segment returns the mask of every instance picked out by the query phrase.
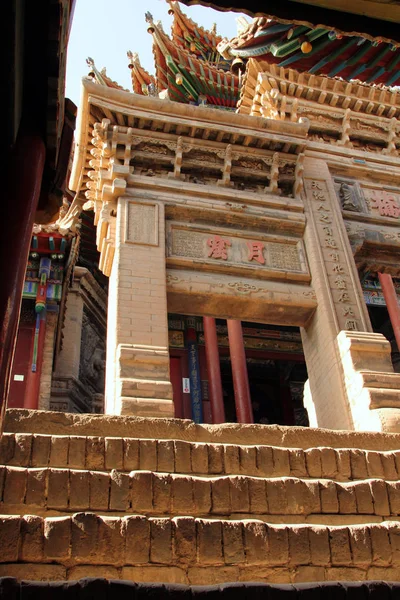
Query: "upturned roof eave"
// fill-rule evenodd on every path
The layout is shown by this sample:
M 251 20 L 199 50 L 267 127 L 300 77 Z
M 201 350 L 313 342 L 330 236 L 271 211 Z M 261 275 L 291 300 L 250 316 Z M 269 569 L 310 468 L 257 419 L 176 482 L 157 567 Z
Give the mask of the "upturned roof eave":
M 330 29 L 347 36 L 362 36 L 372 41 L 378 40 L 396 44 L 400 44 L 400 6 L 396 6 L 388 1 L 381 2 L 377 1 L 363 0 L 347 3 L 346 11 L 332 8 L 344 4 L 338 0 L 329 0 L 329 8 L 325 8 L 322 4 L 328 4 L 323 0 L 296 0 L 272 0 L 268 4 L 268 10 L 259 10 L 262 6 L 259 0 L 179 0 L 187 6 L 200 5 L 222 11 L 231 11 L 243 13 L 251 17 L 260 16 L 265 16 L 282 23 L 301 25 L 314 28 L 319 27 Z

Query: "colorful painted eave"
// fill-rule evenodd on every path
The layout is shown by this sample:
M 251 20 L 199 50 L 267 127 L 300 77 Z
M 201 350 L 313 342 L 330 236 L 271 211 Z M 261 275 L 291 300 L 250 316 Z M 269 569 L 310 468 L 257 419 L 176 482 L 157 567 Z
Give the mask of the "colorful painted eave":
M 186 6 L 201 5 L 224 11 L 233 11 L 243 13 L 251 17 L 265 16 L 270 19 L 288 24 L 303 25 L 310 28 L 323 27 L 348 36 L 361 36 L 372 41 L 382 40 L 391 43 L 400 43 L 400 4 L 391 0 L 353 0 L 349 2 L 342 0 L 273 0 L 263 3 L 257 0 L 180 0 Z
M 153 51 L 156 68 L 157 91 L 167 90 L 170 98 L 175 101 L 187 103 L 187 102 L 198 103 L 202 96 L 206 103 L 211 105 L 234 109 L 238 100 L 240 84 L 238 76 L 217 66 L 219 65 L 197 57 L 197 55 L 177 46 L 162 29 L 159 24 L 154 23 L 151 15 L 147 14 L 146 19 L 149 24 L 148 31 L 153 35 Z
M 393 86 L 400 81 L 400 47 L 386 42 L 372 41 L 360 36 L 342 36 L 335 31 L 324 28 L 312 28 L 269 21 L 264 16 L 254 20 L 246 31 L 239 36 L 224 44 L 222 50 L 225 56 L 239 57 L 243 59 L 255 58 L 283 67 L 289 67 L 297 71 L 332 77 L 338 76 L 348 81 L 355 79 L 365 82 Z

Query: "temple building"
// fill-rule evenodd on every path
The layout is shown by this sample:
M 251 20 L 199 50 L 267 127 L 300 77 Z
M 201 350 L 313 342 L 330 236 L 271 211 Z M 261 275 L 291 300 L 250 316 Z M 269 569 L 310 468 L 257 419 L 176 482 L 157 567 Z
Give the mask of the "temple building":
M 133 93 L 126 92 L 89 58 L 89 78 L 83 83 L 90 103 L 81 109 L 81 127 L 70 180 L 76 196 L 65 201 L 64 213 L 56 223 L 33 237 L 24 293 L 24 310 L 9 406 L 73 411 L 168 415 L 202 422 L 249 421 L 287 425 L 299 424 L 350 429 L 395 429 L 397 385 L 399 354 L 395 335 L 398 321 L 397 298 L 397 226 L 400 212 L 399 191 L 392 184 L 398 152 L 397 123 L 399 104 L 396 92 L 375 83 L 386 82 L 399 50 L 383 42 L 379 53 L 375 42 L 258 17 L 250 23 L 238 18 L 238 36 L 229 42 L 213 31 L 205 31 L 183 13 L 177 2 L 168 2 L 173 21 L 170 37 L 146 12 L 156 68 L 153 76 L 142 67 L 137 53 L 127 52 Z M 366 348 L 380 348 L 381 363 L 374 376 L 361 374 L 358 392 L 346 380 L 365 370 L 362 360 L 343 376 L 344 347 L 356 347 L 360 335 Z M 304 168 L 314 160 L 326 160 L 327 180 L 309 182 L 311 198 L 321 198 L 319 207 L 307 206 Z M 117 261 L 136 261 L 136 252 L 149 256 L 150 262 L 134 280 L 122 281 L 126 270 Z M 155 360 L 154 351 L 161 369 L 155 380 L 121 365 Z M 146 215 L 138 233 L 140 244 L 128 235 L 128 212 Z M 314 350 L 326 341 L 337 356 L 336 371 L 328 354 L 329 370 Z M 107 291 L 110 295 L 108 314 L 107 389 L 104 395 L 105 334 Z M 329 371 L 338 401 L 336 409 L 325 397 L 332 390 L 322 382 Z M 143 206 L 133 206 L 128 183 L 139 186 Z M 352 80 L 358 74 L 347 65 L 362 63 L 366 79 L 375 85 Z M 40 284 L 46 256 L 59 266 Z M 163 258 L 151 258 L 163 235 L 167 238 Z M 335 206 L 338 231 L 325 198 L 329 188 Z M 322 340 L 314 331 L 318 319 L 327 320 Z M 127 101 L 126 115 L 105 104 Z M 160 224 L 145 235 L 151 214 Z M 125 208 L 118 210 L 115 198 L 126 195 Z M 46 312 L 39 300 L 44 288 L 49 306 Z M 144 277 L 156 259 L 155 277 Z M 30 351 L 29 374 L 22 367 Z M 144 298 L 155 294 L 154 308 Z M 54 249 L 59 236 L 63 251 Z M 68 267 L 64 286 L 60 274 Z M 45 314 L 50 321 L 44 336 Z M 143 114 L 136 120 L 128 111 Z M 337 238 L 341 231 L 343 254 Z M 354 44 L 364 52 L 354 54 Z M 140 308 L 140 296 L 148 307 Z
M 400 581 L 399 528 L 400 426 L 400 185 L 400 97 L 396 89 L 400 51 L 395 42 L 345 35 L 337 30 L 258 17 L 249 23 L 240 17 L 238 36 L 230 41 L 197 25 L 173 1 L 167 3 L 174 22 L 169 36 L 148 12 L 145 18 L 154 49 L 155 74 L 145 71 L 136 52 L 127 52 L 133 91 L 125 90 L 89 58 L 89 75 L 84 78 L 69 183 L 62 211 L 53 223 L 34 226 L 26 277 L 9 406 L 0 443 L 1 541 L 0 574 L 55 582 L 86 577 L 192 585 L 235 583 L 292 584 L 351 580 L 358 592 L 368 580 Z M 284 587 L 281 594 L 296 594 L 296 588 Z

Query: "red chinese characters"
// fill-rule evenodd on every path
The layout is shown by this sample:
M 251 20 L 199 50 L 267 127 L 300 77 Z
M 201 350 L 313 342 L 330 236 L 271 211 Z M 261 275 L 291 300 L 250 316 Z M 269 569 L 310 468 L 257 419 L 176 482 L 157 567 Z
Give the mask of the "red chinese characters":
M 378 190 L 374 190 L 372 194 L 372 207 L 378 209 L 381 216 L 384 216 L 398 218 L 400 215 L 400 207 L 393 196 L 389 193 L 385 191 Z
M 258 242 L 248 241 L 247 244 L 249 252 L 248 256 L 248 260 L 250 261 L 254 260 L 258 262 L 260 264 L 265 264 L 265 259 L 263 255 L 264 244 L 262 242 Z
M 213 237 L 207 239 L 207 244 L 210 249 L 208 253 L 208 257 L 211 258 L 218 259 L 227 260 L 228 256 L 227 252 L 227 248 L 231 246 L 231 241 L 223 238 L 218 235 L 214 235 Z

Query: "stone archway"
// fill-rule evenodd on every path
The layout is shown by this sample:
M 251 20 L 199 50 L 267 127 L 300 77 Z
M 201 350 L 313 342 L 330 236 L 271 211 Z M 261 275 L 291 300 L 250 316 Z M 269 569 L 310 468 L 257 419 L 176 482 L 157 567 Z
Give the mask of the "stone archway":
M 324 154 L 307 154 L 307 120 L 297 123 L 230 114 L 135 95 L 85 82 L 79 151 L 74 163 L 75 188 L 87 180 L 89 204 L 94 208 L 102 270 L 110 277 L 108 322 L 106 411 L 110 413 L 128 413 L 151 416 L 172 416 L 172 392 L 169 376 L 167 310 L 302 326 L 304 350 L 310 379 L 309 410 L 315 417 L 313 425 L 343 429 L 376 429 L 397 427 L 397 411 L 387 399 L 387 349 L 381 336 L 371 332 L 351 251 L 331 177 Z M 396 404 L 400 386 L 395 381 L 393 400 Z

